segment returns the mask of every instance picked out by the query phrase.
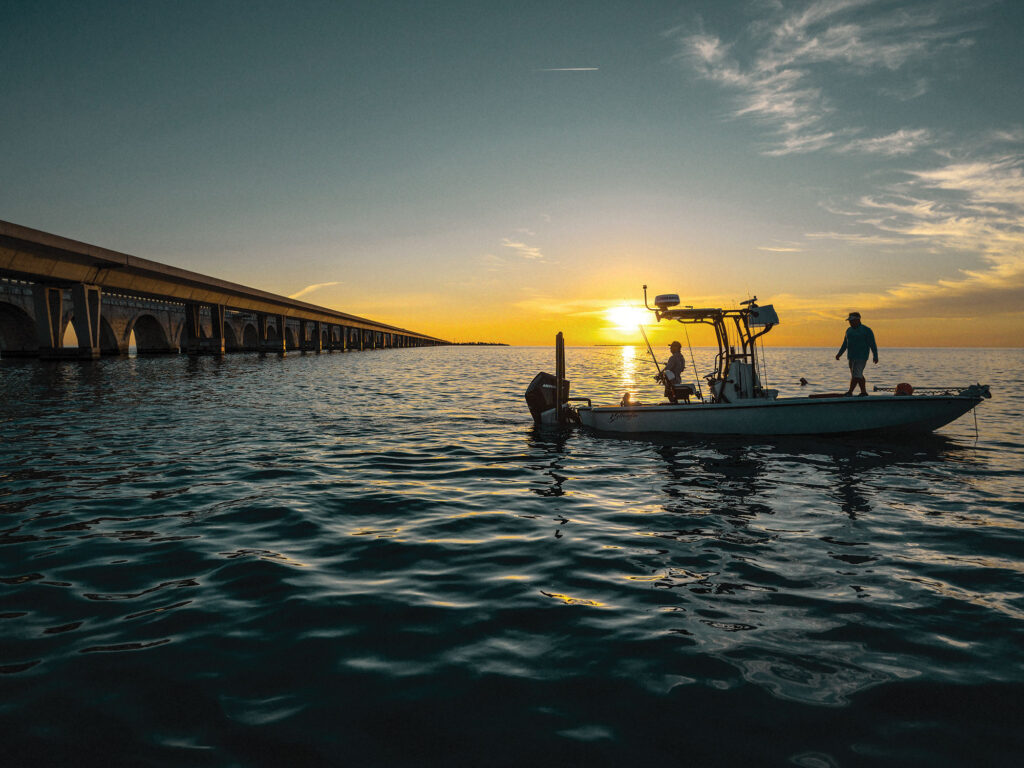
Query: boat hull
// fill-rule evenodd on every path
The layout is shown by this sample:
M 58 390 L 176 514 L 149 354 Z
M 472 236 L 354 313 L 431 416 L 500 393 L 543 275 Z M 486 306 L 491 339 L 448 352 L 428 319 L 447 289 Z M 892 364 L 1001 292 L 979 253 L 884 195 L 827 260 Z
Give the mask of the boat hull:
M 953 421 L 976 406 L 983 398 L 970 395 L 945 395 L 895 396 L 882 395 L 867 397 L 805 398 L 787 398 L 768 401 L 744 401 L 732 403 L 614 407 L 580 407 L 577 412 L 583 425 L 601 432 L 625 434 L 664 433 L 707 435 L 831 435 L 884 432 L 909 435 L 928 433 Z

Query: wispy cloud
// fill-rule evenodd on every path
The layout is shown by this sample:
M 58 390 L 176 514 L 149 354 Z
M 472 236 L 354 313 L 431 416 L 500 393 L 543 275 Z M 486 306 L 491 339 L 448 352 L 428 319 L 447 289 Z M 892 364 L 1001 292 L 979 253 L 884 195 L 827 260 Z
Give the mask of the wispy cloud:
M 710 32 L 672 33 L 679 46 L 677 58 L 735 97 L 728 117 L 755 120 L 766 129 L 765 155 L 782 156 L 823 151 L 905 159 L 905 166 L 879 184 L 881 174 L 871 181 L 877 186 L 873 193 L 822 202 L 822 207 L 848 221 L 834 230 L 806 233 L 807 242 L 835 241 L 849 248 L 866 247 L 907 254 L 955 255 L 964 267 L 956 272 L 895 286 L 874 302 L 900 311 L 940 301 L 972 305 L 980 312 L 1006 311 L 1006 307 L 1024 306 L 1024 128 L 1019 123 L 954 143 L 950 134 L 926 127 L 874 128 L 864 123 L 864 111 L 847 102 L 847 93 L 869 84 L 878 98 L 910 99 L 925 95 L 928 85 L 921 66 L 969 51 L 979 24 L 962 21 L 978 8 L 952 2 L 894 3 L 883 0 L 815 0 L 801 4 L 765 3 L 769 16 L 747 26 L 735 39 L 725 40 Z
M 520 241 L 515 241 L 508 238 L 503 238 L 502 246 L 508 248 L 513 249 L 517 254 L 526 259 L 533 260 L 542 260 L 545 258 L 543 253 L 537 247 L 529 245 Z
M 863 231 L 809 233 L 807 238 L 839 240 L 849 245 L 921 246 L 936 253 L 958 253 L 973 260 L 978 266 L 960 269 L 956 275 L 929 283 L 923 282 L 904 283 L 889 290 L 882 304 L 905 304 L 972 297 L 978 312 L 1003 311 L 1015 302 L 1018 310 L 1024 306 L 1024 153 L 994 155 L 950 162 L 930 170 L 906 171 L 907 180 L 859 199 L 856 210 L 849 212 Z
M 293 294 L 289 295 L 289 298 L 298 299 L 316 291 L 322 288 L 328 287 L 341 284 L 342 281 L 333 281 L 314 284 L 308 286 Z
M 857 152 L 890 156 L 895 156 L 911 154 L 933 143 L 931 132 L 927 129 L 901 129 L 887 135 L 870 138 L 852 139 L 837 149 L 841 152 Z
M 899 70 L 908 64 L 933 56 L 944 48 L 969 46 L 972 40 L 964 35 L 973 27 L 952 23 L 940 5 L 929 4 L 908 8 L 876 0 L 819 0 L 794 11 L 791 5 L 777 5 L 777 14 L 750 25 L 736 41 L 728 42 L 711 33 L 686 34 L 673 30 L 680 50 L 676 56 L 708 79 L 720 84 L 737 95 L 732 116 L 757 118 L 768 125 L 776 137 L 764 152 L 774 156 L 818 151 L 827 148 L 899 154 L 921 144 L 926 135 L 908 129 L 874 139 L 849 140 L 862 130 L 834 120 L 837 111 L 836 96 L 827 93 L 825 84 L 839 75 L 853 77 Z M 914 85 L 914 95 L 922 95 L 925 86 L 919 78 Z

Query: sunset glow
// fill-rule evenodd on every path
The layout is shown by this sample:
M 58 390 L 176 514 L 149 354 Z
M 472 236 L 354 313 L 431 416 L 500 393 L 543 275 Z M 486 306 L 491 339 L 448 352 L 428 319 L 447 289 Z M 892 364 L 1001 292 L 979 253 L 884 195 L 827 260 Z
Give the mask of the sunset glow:
M 652 313 L 647 309 L 630 306 L 615 306 L 606 311 L 605 315 L 607 319 L 616 330 L 637 333 L 639 326 L 649 323 L 654 319 Z
M 486 4 L 410 5 L 397 14 L 384 5 L 323 4 L 300 15 L 286 5 L 260 5 L 247 13 L 244 34 L 230 9 L 213 4 L 197 25 L 188 4 L 157 4 L 144 13 L 94 12 L 91 4 L 69 4 L 51 17 L 29 3 L 13 4 L 0 33 L 7 99 L 25 119 L 0 123 L 6 184 L 0 190 L 0 219 L 451 340 L 547 345 L 559 330 L 571 344 L 635 342 L 643 283 L 654 292 L 679 292 L 683 305 L 731 307 L 753 294 L 776 305 L 783 323 L 765 343 L 777 345 L 838 345 L 848 311 L 860 310 L 884 346 L 1020 346 L 1024 333 L 1024 89 L 1018 34 L 1024 23 L 1024 4 L 924 2 L 905 8 L 889 1 L 675 2 L 600 2 L 552 19 L 545 4 L 534 4 L 501 21 Z M 443 51 L 432 30 L 447 29 Z

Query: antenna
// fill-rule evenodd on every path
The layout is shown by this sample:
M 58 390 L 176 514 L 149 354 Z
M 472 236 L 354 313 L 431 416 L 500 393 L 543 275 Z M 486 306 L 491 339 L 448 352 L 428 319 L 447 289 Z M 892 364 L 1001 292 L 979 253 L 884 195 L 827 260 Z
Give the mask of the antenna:
M 647 297 L 647 287 L 648 287 L 645 283 L 643 286 L 644 300 L 645 306 L 648 310 L 655 311 L 649 307 Z

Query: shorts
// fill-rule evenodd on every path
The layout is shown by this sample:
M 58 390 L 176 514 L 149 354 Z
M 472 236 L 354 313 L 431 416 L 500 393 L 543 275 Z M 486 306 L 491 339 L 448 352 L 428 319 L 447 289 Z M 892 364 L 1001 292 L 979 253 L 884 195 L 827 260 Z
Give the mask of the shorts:
M 862 360 L 852 360 L 852 359 L 848 361 L 852 379 L 853 378 L 863 378 L 864 371 L 867 361 L 866 359 Z

